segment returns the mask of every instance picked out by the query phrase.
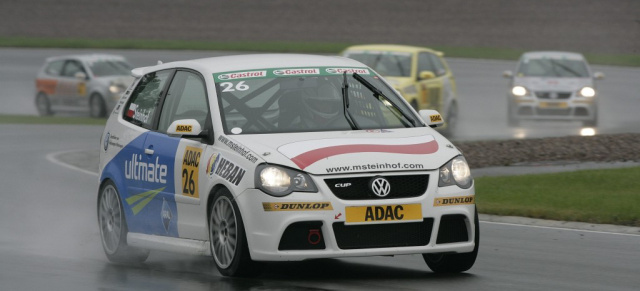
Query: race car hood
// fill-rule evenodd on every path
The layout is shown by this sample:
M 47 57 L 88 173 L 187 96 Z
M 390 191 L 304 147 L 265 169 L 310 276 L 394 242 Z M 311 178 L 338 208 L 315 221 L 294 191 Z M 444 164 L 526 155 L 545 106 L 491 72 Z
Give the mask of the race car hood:
M 278 164 L 319 175 L 356 172 L 374 172 L 430 170 L 437 169 L 460 153 L 450 142 L 431 128 L 418 128 L 395 130 L 366 130 L 335 132 L 274 134 L 266 135 L 240 135 L 226 136 L 254 152 L 268 163 Z
M 513 86 L 519 85 L 523 86 L 530 90 L 535 91 L 576 91 L 586 86 L 592 87 L 593 83 L 591 78 L 560 78 L 538 77 L 515 77 Z

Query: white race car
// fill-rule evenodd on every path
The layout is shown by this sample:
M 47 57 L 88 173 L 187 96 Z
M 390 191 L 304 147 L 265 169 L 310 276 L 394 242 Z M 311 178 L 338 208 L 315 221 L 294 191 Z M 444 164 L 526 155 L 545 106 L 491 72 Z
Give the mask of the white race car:
M 134 82 L 125 92 L 111 114 L 102 137 L 99 171 L 98 218 L 103 247 L 109 260 L 117 262 L 140 262 L 146 259 L 150 249 L 212 256 L 219 271 L 226 276 L 248 276 L 257 274 L 264 261 L 282 261 L 359 256 L 421 254 L 434 272 L 463 272 L 472 267 L 478 252 L 479 232 L 473 182 L 467 162 L 455 146 L 432 128 L 444 122 L 435 110 L 422 110 L 419 114 L 378 75 L 363 63 L 341 57 L 278 54 L 219 57 L 168 63 L 133 70 Z
M 590 68 L 584 56 L 578 53 L 564 52 L 529 52 L 522 55 L 517 66 L 515 75 L 510 71 L 504 71 L 503 76 L 511 80 L 508 96 L 508 126 L 518 126 L 521 120 L 573 120 L 582 121 L 585 126 L 596 127 L 598 122 L 597 102 L 598 98 L 594 79 L 604 79 L 604 74 L 598 72 L 592 73 Z

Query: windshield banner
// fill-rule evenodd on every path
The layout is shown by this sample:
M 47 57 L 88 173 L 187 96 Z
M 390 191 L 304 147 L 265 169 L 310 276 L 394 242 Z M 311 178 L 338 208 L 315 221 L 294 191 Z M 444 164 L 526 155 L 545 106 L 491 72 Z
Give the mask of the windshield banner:
M 277 68 L 253 70 L 247 71 L 248 70 L 217 73 L 213 74 L 214 81 L 219 81 L 244 80 L 258 78 L 271 78 L 297 76 L 327 76 L 343 74 L 345 72 L 349 74 L 353 73 L 357 73 L 361 75 L 372 75 L 371 71 L 367 68 L 341 67 L 300 67 L 296 68 Z

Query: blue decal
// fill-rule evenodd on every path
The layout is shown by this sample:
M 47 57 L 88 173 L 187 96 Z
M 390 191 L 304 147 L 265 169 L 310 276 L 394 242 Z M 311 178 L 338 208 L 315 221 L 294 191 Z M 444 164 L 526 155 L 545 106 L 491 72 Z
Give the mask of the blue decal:
M 178 231 L 177 227 L 178 215 L 175 197 L 175 186 L 174 179 L 175 175 L 174 162 L 180 139 L 153 132 L 145 132 L 122 148 L 122 149 L 105 167 L 102 174 L 102 178 L 112 178 L 120 193 L 129 232 L 178 237 Z M 154 154 L 145 154 L 145 149 L 152 149 Z

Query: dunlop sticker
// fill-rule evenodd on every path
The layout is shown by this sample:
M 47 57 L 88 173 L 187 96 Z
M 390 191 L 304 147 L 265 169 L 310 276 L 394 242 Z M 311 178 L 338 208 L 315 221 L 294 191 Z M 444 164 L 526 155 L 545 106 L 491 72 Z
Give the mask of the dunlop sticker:
M 436 198 L 434 201 L 434 206 L 438 207 L 439 206 L 449 206 L 460 205 L 475 204 L 475 196 L 462 196 L 458 197 Z
M 314 211 L 329 210 L 333 210 L 331 202 L 327 201 L 323 201 L 321 202 L 292 202 L 270 203 L 264 202 L 262 203 L 264 211 Z

